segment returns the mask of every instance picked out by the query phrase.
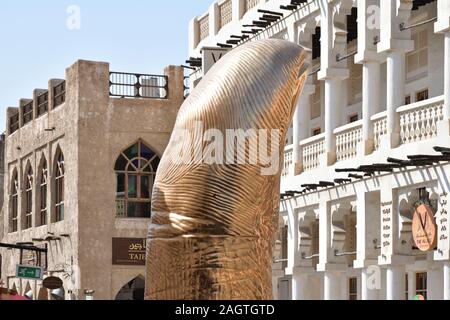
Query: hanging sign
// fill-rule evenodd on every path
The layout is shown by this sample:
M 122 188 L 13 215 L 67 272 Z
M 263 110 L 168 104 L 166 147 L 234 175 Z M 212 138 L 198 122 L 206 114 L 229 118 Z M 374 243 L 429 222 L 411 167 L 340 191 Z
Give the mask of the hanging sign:
M 434 216 L 434 211 L 429 205 L 423 204 L 418 206 L 414 214 L 413 219 L 412 225 L 413 237 L 415 243 L 418 249 L 424 252 L 431 251 L 435 249 L 437 242 L 437 228 Z

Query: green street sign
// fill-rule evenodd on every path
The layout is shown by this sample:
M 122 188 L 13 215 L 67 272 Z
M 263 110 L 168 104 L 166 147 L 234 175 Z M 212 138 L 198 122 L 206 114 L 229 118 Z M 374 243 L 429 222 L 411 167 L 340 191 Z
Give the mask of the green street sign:
M 17 265 L 16 274 L 17 277 L 23 279 L 38 280 L 42 280 L 43 272 L 42 267 Z

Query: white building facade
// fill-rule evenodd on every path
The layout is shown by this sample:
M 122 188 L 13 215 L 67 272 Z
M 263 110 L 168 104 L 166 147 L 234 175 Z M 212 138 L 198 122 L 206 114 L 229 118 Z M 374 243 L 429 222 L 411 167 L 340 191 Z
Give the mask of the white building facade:
M 423 298 L 433 300 L 450 300 L 450 222 L 448 218 L 450 186 L 450 163 L 446 158 L 446 149 L 434 149 L 435 146 L 450 148 L 450 0 L 222 0 L 212 4 L 205 14 L 190 21 L 190 57 L 202 59 L 202 67 L 191 73 L 190 80 L 194 85 L 222 54 L 245 42 L 268 38 L 281 38 L 297 43 L 310 50 L 311 74 L 299 102 L 286 148 L 282 180 L 282 193 L 280 225 L 287 241 L 282 241 L 278 259 L 274 264 L 274 294 L 277 299 L 399 300 Z M 414 239 L 413 221 L 417 207 L 424 203 L 433 210 L 436 241 L 428 251 L 419 250 Z

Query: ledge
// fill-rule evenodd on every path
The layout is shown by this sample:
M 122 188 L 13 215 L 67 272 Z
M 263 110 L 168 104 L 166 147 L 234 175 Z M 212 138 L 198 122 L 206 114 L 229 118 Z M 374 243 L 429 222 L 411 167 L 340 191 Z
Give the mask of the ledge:
M 422 101 L 414 103 L 400 107 L 396 110 L 398 113 L 415 110 L 416 109 L 427 106 L 427 105 L 436 104 L 441 102 L 444 103 L 444 96 L 442 95 L 443 96 L 439 96 Z
M 363 120 L 358 120 L 358 121 L 351 123 L 337 128 L 332 132 L 335 134 L 339 134 L 344 132 L 353 130 L 359 128 L 363 126 Z
M 310 138 L 303 140 L 300 142 L 300 146 L 303 146 L 311 144 L 315 142 L 319 142 L 320 140 L 324 140 L 325 138 L 325 133 L 321 133 L 320 135 L 314 136 Z

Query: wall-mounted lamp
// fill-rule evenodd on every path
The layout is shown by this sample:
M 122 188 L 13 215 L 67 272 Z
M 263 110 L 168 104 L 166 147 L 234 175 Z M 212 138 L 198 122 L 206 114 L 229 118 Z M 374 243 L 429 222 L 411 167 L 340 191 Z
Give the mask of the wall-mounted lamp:
M 86 290 L 84 291 L 85 295 L 85 300 L 92 300 L 90 301 L 94 300 L 94 296 L 95 290 Z

